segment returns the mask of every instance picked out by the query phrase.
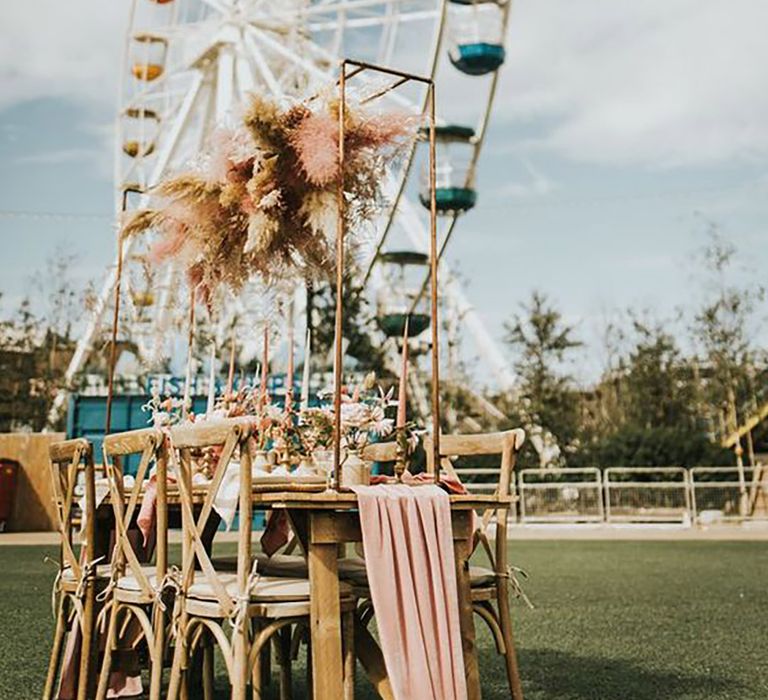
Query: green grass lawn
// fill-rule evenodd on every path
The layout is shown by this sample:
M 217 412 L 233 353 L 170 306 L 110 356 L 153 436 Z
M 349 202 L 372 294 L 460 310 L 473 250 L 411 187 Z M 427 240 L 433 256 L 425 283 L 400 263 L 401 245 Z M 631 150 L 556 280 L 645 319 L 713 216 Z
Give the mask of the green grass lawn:
M 525 542 L 512 545 L 512 561 L 529 571 L 528 593 L 536 605 L 535 611 L 516 606 L 514 611 L 523 683 L 527 700 L 766 700 L 768 691 L 768 545 L 758 542 L 568 542 Z M 41 561 L 45 554 L 56 555 L 52 549 L 33 547 L 0 547 L 0 700 L 23 700 L 40 696 L 51 635 L 50 588 L 54 569 Z M 481 622 L 478 628 L 484 699 L 508 699 L 503 667 Z M 298 673 L 295 698 L 306 697 L 302 673 Z M 368 684 L 360 679 L 358 697 L 373 698 Z

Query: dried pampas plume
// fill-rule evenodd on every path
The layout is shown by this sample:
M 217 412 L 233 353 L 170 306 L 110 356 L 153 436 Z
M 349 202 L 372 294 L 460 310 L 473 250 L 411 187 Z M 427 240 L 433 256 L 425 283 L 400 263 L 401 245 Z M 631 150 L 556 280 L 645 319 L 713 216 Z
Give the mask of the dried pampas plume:
M 120 235 L 132 236 L 151 229 L 160 235 L 151 252 L 157 264 L 171 258 L 183 259 L 189 279 L 206 299 L 212 298 L 221 284 L 237 292 L 253 274 L 273 283 L 289 277 L 328 275 L 334 271 L 333 243 L 338 215 L 335 192 L 340 174 L 338 148 L 338 100 L 317 101 L 312 108 L 302 102 L 285 108 L 260 96 L 253 96 L 240 130 L 214 133 L 198 170 L 164 180 L 150 193 L 152 208 L 136 212 L 124 224 Z M 399 113 L 371 114 L 351 104 L 345 115 L 345 168 L 343 185 L 348 203 L 344 218 L 353 248 L 355 233 L 376 214 L 381 197 L 381 180 L 386 160 L 415 139 L 417 123 L 413 117 Z

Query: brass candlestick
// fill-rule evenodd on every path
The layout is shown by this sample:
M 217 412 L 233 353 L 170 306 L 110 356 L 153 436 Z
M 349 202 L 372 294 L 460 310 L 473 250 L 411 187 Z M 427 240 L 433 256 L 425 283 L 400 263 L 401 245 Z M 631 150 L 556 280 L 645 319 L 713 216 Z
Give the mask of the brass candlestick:
M 398 426 L 396 429 L 396 458 L 394 468 L 394 474 L 398 482 L 401 482 L 403 474 L 407 469 L 411 452 L 407 436 L 407 426 Z

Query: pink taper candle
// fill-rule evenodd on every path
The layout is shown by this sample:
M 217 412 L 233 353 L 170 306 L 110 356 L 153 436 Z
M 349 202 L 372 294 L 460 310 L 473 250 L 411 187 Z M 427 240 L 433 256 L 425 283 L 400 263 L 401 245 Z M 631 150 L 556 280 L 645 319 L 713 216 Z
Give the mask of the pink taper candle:
M 294 362 L 294 304 L 292 299 L 288 308 L 288 358 L 286 382 L 286 407 L 288 411 L 292 411 L 293 407 L 293 394 L 295 369 Z
M 235 356 L 235 349 L 236 351 L 235 343 L 234 330 L 231 340 L 230 357 L 228 378 L 227 385 L 227 395 L 231 396 L 233 392 L 234 384 Z
M 269 326 L 267 322 L 264 327 L 263 354 L 261 373 L 261 382 L 259 400 L 259 407 L 263 409 L 266 404 L 267 394 L 267 384 L 268 364 L 269 360 L 268 356 L 269 352 Z
M 407 386 L 408 356 L 408 318 L 406 318 L 403 340 L 402 359 L 402 363 L 399 388 L 398 397 L 398 406 L 397 413 L 396 428 L 405 428 L 406 420 Z
M 209 382 L 207 402 L 206 411 L 207 415 L 211 415 L 214 409 L 215 404 L 216 384 L 216 349 L 215 342 L 213 339 L 211 342 L 209 374 Z
M 304 365 L 302 377 L 300 400 L 300 408 L 303 410 L 309 408 L 309 394 L 310 372 L 311 344 L 311 330 L 307 328 L 304 358 Z

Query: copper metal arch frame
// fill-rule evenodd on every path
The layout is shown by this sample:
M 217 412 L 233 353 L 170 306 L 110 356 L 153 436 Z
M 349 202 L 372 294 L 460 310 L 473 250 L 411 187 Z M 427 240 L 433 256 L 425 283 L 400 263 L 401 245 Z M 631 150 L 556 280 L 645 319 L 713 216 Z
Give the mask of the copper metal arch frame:
M 433 445 L 435 466 L 440 464 L 439 342 L 437 291 L 438 258 L 437 231 L 435 149 L 435 83 L 432 77 L 426 77 L 373 64 L 346 59 L 341 62 L 338 84 L 340 96 L 339 125 L 339 156 L 340 172 L 337 184 L 337 205 L 338 209 L 336 247 L 336 302 L 334 364 L 334 461 L 333 485 L 336 490 L 341 489 L 341 391 L 343 372 L 342 334 L 345 222 L 344 177 L 345 157 L 344 148 L 347 81 L 366 71 L 389 75 L 396 79 L 391 85 L 363 99 L 363 103 L 372 101 L 408 82 L 418 82 L 427 86 L 428 93 L 426 107 L 429 126 L 430 241 L 431 340 Z M 435 468 L 435 479 L 439 480 L 439 468 Z

